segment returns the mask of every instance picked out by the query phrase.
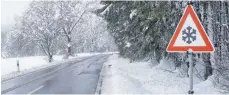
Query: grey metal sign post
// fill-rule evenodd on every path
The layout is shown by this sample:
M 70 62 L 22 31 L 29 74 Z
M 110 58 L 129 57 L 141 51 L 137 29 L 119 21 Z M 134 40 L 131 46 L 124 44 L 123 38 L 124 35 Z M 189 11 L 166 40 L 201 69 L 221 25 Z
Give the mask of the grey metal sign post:
M 188 52 L 189 68 L 189 77 L 190 87 L 188 88 L 190 88 L 188 92 L 188 94 L 193 94 L 194 93 L 193 86 L 193 67 L 192 56 L 192 52 L 190 49 Z

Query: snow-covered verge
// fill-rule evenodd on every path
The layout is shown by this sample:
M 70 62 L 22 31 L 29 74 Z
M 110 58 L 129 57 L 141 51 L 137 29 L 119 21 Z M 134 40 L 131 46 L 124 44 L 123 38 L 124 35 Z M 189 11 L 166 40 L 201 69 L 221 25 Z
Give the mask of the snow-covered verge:
M 101 54 L 116 54 L 120 52 L 104 52 L 102 53 L 79 53 L 75 55 L 78 56 L 82 56 L 80 57 L 84 56 L 88 56 Z
M 179 77 L 179 73 L 167 71 L 163 69 L 164 67 L 162 63 L 156 66 L 152 67 L 150 67 L 149 63 L 145 62 L 143 62 L 129 63 L 129 59 L 119 58 L 117 54 L 113 54 L 104 65 L 104 70 L 102 74 L 102 82 L 101 93 L 104 94 L 187 94 L 189 87 L 189 79 L 186 77 Z M 208 80 L 204 81 L 198 82 L 194 82 L 194 90 L 196 94 L 220 94 L 218 89 L 215 88 L 211 81 L 211 76 Z M 194 81 L 197 81 L 197 79 L 194 79 Z M 163 61 L 161 62 L 166 62 L 167 61 Z
M 13 58 L 1 59 L 1 81 L 3 81 L 14 78 L 15 77 L 22 75 L 39 70 L 45 68 L 51 67 L 65 62 L 70 61 L 74 58 L 76 57 L 71 57 L 68 59 L 62 59 L 62 56 L 54 56 L 54 61 L 52 63 L 48 63 L 47 61 L 47 57 L 43 56 L 32 56 L 34 57 L 29 57 Z M 20 72 L 17 71 L 17 67 L 16 63 L 18 59 L 19 60 L 20 68 Z
M 22 71 L 36 67 L 47 64 L 49 63 L 46 60 L 46 56 L 33 56 L 31 57 L 27 57 L 13 58 L 1 59 L 1 76 L 3 76 L 10 73 L 18 71 L 17 70 L 17 59 L 19 62 L 20 66 L 20 70 Z M 63 56 L 54 56 L 54 61 L 58 61 L 63 59 L 61 57 Z
M 44 68 L 52 66 L 63 63 L 69 61 L 71 61 L 71 59 L 76 58 L 91 56 L 101 54 L 109 54 L 118 53 L 116 52 L 107 52 L 105 53 L 80 53 L 76 55 L 78 56 L 73 57 L 69 57 L 69 59 L 63 59 L 63 56 L 61 55 L 57 55 L 53 56 L 54 62 L 50 63 L 48 63 L 47 58 L 46 56 L 37 56 L 25 57 L 13 58 L 1 59 L 1 81 L 6 80 L 10 78 L 15 77 L 19 75 L 22 75 L 26 73 L 31 72 Z M 17 71 L 17 60 L 19 61 L 20 67 L 20 72 Z

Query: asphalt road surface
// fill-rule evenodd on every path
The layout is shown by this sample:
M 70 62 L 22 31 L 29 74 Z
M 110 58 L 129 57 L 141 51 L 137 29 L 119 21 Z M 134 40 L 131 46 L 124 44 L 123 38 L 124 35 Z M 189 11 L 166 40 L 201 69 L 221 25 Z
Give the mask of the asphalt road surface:
M 95 56 L 80 58 L 74 59 L 73 61 L 64 63 L 58 65 L 43 69 L 30 73 L 11 79 L 4 81 L 0 82 L 2 83 L 2 88 L 1 90 L 2 94 L 93 94 L 95 93 L 99 78 L 100 72 L 102 68 L 103 64 L 107 59 L 110 55 L 95 55 Z

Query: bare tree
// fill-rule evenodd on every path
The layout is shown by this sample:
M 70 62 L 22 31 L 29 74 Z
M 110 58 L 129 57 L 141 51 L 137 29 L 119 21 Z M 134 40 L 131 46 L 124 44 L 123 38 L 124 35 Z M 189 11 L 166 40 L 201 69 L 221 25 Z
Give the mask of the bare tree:
M 76 27 L 81 21 L 84 15 L 87 11 L 87 4 L 85 4 L 79 1 L 59 1 L 58 4 L 59 15 L 59 19 L 61 22 L 61 26 L 62 32 L 67 39 L 67 53 L 65 57 L 66 59 L 70 56 L 72 55 L 72 33 Z
M 38 42 L 37 43 L 43 51 L 48 57 L 49 62 L 51 62 L 53 58 L 54 50 L 53 52 L 54 42 L 59 34 L 60 28 L 58 27 L 59 23 L 59 22 L 57 18 L 57 13 L 55 3 L 57 2 L 51 1 L 33 1 L 30 5 L 28 10 L 27 10 L 23 16 L 22 21 L 22 26 L 21 28 L 24 34 L 32 40 L 36 42 Z

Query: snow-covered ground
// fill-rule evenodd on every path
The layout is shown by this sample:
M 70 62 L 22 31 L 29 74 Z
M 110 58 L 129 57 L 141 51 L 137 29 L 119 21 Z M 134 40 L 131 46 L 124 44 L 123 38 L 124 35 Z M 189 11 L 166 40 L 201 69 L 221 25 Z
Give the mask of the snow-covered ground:
M 48 64 L 49 64 L 46 59 L 48 57 L 44 56 L 33 56 L 31 57 L 27 57 L 13 58 L 1 59 L 1 76 L 3 76 L 12 72 L 13 72 L 17 71 L 17 59 L 19 62 L 20 66 L 20 70 L 23 70 L 21 71 L 28 69 L 29 69 L 43 65 Z M 62 56 L 54 56 L 54 61 L 62 60 L 62 58 L 61 58 Z
M 20 71 L 25 71 L 31 69 L 37 68 L 45 65 L 45 66 L 49 65 L 53 65 L 52 63 L 48 63 L 47 58 L 46 56 L 32 56 L 30 57 L 25 57 L 13 58 L 1 59 L 1 76 L 4 76 L 11 73 L 17 73 L 17 60 L 19 60 L 20 67 Z M 78 57 L 83 57 L 95 55 L 100 54 L 105 54 L 118 53 L 116 52 L 106 52 L 104 53 L 80 53 L 76 55 L 78 56 L 68 58 L 70 59 Z M 63 56 L 59 55 L 55 55 L 54 57 L 53 55 L 54 62 L 58 62 L 62 60 L 63 60 Z
M 113 54 L 109 59 L 104 65 L 102 76 L 102 82 L 101 93 L 104 94 L 157 94 L 187 94 L 189 87 L 189 80 L 187 77 L 183 77 L 183 78 L 178 76 L 179 74 L 175 72 L 167 71 L 163 68 L 165 68 L 163 64 L 168 64 L 170 63 L 167 61 L 163 61 L 161 62 L 165 62 L 153 67 L 150 67 L 149 63 L 145 62 L 143 62 L 129 63 L 129 59 L 119 58 L 117 54 Z M 214 87 L 210 80 L 211 80 L 211 76 L 208 80 L 204 81 L 199 81 L 196 79 L 194 79 L 194 90 L 196 94 L 219 94 L 218 90 Z

